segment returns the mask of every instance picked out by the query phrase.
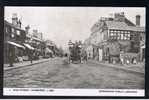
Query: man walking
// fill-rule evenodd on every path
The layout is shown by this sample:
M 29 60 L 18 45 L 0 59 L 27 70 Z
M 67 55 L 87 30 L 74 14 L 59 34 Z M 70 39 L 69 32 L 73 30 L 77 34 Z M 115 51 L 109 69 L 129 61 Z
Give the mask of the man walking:
M 15 58 L 14 50 L 14 46 L 13 48 L 10 44 L 9 53 L 9 66 L 12 67 L 13 67 L 13 63 Z
M 33 54 L 32 50 L 28 50 L 28 56 L 31 63 L 32 63 L 33 58 Z
M 124 63 L 124 52 L 122 50 L 120 53 L 120 61 L 123 66 Z

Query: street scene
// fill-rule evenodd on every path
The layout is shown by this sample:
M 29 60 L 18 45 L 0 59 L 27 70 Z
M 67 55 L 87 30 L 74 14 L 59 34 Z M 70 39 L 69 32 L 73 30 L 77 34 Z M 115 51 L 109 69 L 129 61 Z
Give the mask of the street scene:
M 90 89 L 144 89 L 145 87 L 145 26 L 145 8 L 133 8 L 125 7 L 125 9 L 121 7 L 52 7 L 5 7 L 4 26 L 4 79 L 3 84 L 4 88 L 51 88 Z

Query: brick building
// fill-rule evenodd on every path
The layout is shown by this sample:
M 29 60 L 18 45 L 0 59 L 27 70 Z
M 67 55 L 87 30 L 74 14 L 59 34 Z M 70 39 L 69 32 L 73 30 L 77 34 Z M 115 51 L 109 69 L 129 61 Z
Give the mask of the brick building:
M 25 55 L 24 54 L 25 47 L 23 45 L 24 41 L 25 43 L 26 34 L 25 29 L 24 31 L 21 27 L 21 22 L 22 21 L 18 20 L 18 18 L 16 14 L 13 14 L 12 19 L 12 23 L 8 22 L 9 21 L 4 20 L 4 63 L 8 63 L 9 61 L 10 56 L 13 56 L 14 58 L 14 62 L 16 61 L 16 57 L 19 56 Z

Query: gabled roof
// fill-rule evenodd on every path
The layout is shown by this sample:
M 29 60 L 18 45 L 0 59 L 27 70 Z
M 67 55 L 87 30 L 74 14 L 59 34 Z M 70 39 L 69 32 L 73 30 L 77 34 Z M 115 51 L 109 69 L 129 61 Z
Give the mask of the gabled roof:
M 135 26 L 135 24 L 128 19 L 126 17 L 124 20 L 127 25 L 130 26 Z
M 146 32 L 145 31 L 145 27 L 129 26 L 124 22 L 116 21 L 105 21 L 106 24 L 109 30 L 110 29 L 123 30 L 136 31 Z

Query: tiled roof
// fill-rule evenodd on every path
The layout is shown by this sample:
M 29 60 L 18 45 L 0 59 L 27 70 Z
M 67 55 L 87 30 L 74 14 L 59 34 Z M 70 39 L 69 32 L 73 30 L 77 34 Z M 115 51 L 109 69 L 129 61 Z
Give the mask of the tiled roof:
M 128 26 L 125 22 L 113 21 L 105 21 L 106 24 L 109 30 L 110 29 L 123 30 L 137 31 L 140 31 L 145 32 L 145 27 L 140 27 L 132 26 Z
M 128 25 L 124 22 L 114 21 L 105 21 L 108 28 L 111 29 L 116 29 L 123 30 L 127 30 Z

